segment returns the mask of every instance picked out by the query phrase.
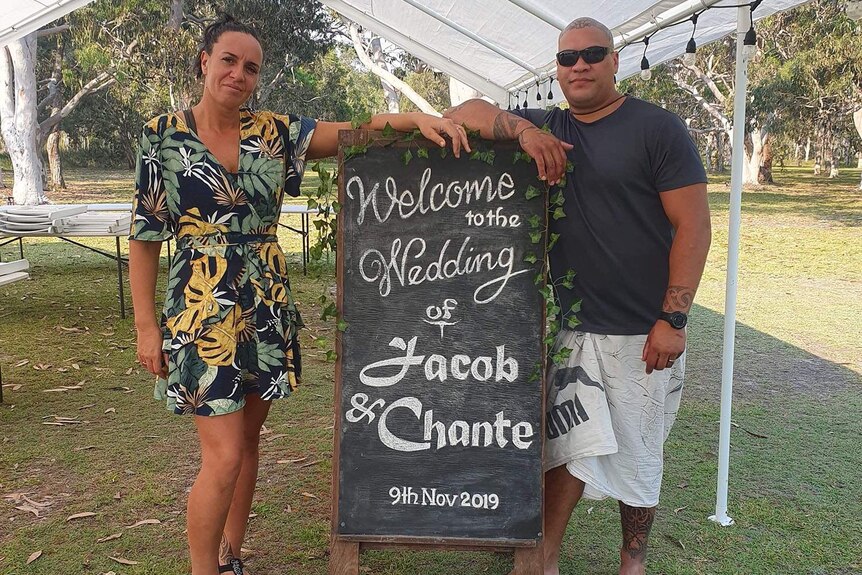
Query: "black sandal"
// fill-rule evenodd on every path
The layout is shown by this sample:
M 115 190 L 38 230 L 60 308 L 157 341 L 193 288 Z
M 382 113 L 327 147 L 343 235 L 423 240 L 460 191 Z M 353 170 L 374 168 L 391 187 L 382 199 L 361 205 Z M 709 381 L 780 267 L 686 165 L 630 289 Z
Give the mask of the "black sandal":
M 231 558 L 229 564 L 219 566 L 219 573 L 229 573 L 232 575 L 243 575 L 243 564 L 241 560 L 237 558 Z
M 232 575 L 244 575 L 243 566 L 241 559 L 235 557 L 231 547 L 225 535 L 223 533 L 219 551 L 219 562 L 226 561 L 227 563 L 219 566 L 219 573 L 228 573 Z

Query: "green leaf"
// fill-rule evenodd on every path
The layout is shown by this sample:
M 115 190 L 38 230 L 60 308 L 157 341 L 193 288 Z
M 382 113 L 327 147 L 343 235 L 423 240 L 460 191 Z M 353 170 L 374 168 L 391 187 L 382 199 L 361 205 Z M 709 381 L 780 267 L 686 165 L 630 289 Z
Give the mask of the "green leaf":
M 530 234 L 530 238 L 532 243 L 535 244 L 539 243 L 541 240 L 543 235 L 541 231 L 537 231 L 535 232 L 531 232 Z
M 549 124 L 545 123 L 541 128 L 542 131 L 547 133 L 551 133 L 551 129 L 549 125 Z
M 569 313 L 576 313 L 580 311 L 581 309 L 581 300 L 578 300 L 572 304 L 569 310 Z
M 353 129 L 359 129 L 361 126 L 369 123 L 371 119 L 372 115 L 370 112 L 366 112 L 356 117 L 351 121 L 351 125 Z
M 413 158 L 413 155 L 410 149 L 407 149 L 402 156 L 402 161 L 403 165 L 407 166 Z
M 579 324 L 580 326 L 581 322 L 577 317 L 573 316 L 567 319 L 567 324 L 569 329 L 575 329 Z
M 427 148 L 422 147 L 417 150 L 417 157 L 422 158 L 428 158 L 428 152 Z
M 345 150 L 344 155 L 345 160 L 349 159 L 355 156 L 364 155 L 367 151 L 369 145 L 355 145 L 349 147 Z M 321 180 L 321 185 L 325 186 L 329 183 L 327 178 Z
M 557 233 L 550 233 L 550 235 L 547 249 L 549 250 L 552 249 L 559 239 L 561 234 Z
M 513 164 L 516 164 L 520 161 L 524 161 L 528 163 L 532 162 L 533 160 L 530 155 L 525 152 L 520 151 L 516 151 L 514 155 Z
M 388 121 L 384 127 L 382 131 L 382 135 L 385 137 L 394 137 L 396 133 L 396 131 L 391 125 Z
M 527 219 L 528 225 L 529 225 L 531 229 L 535 229 L 539 227 L 541 224 L 541 217 L 538 215 L 533 215 Z
M 535 187 L 531 185 L 527 189 L 525 196 L 527 200 L 529 200 L 541 196 L 542 191 Z
M 558 207 L 554 210 L 553 214 L 553 218 L 554 220 L 558 220 L 564 217 L 565 217 L 565 213 L 562 207 Z
M 481 139 L 481 134 L 480 130 L 472 130 L 466 127 L 466 125 L 461 125 L 463 126 L 468 137 L 469 138 Z
M 536 263 L 538 260 L 537 256 L 533 253 L 527 253 L 529 254 L 525 255 L 524 260 L 525 261 L 532 264 Z
M 336 327 L 338 331 L 342 332 L 346 331 L 348 327 L 348 323 L 343 319 L 340 319 L 338 322 Z
M 445 147 L 443 147 L 439 149 L 440 156 L 443 160 L 444 159 L 447 157 L 448 153 L 448 148 L 444 146 Z
M 560 206 L 564 205 L 565 199 L 562 190 L 560 190 L 552 196 L 550 201 L 551 205 Z
M 327 350 L 325 357 L 327 362 L 333 362 L 337 360 L 337 354 L 335 350 L 329 349 L 331 350 Z
M 574 171 L 574 165 L 571 161 L 567 161 L 566 166 L 566 170 L 564 170 L 568 173 L 570 173 Z

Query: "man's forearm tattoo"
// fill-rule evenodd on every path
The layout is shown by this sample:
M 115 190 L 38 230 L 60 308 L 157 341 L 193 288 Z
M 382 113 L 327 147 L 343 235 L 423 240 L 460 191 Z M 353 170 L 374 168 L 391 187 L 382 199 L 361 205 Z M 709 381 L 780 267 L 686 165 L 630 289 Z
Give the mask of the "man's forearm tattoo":
M 663 303 L 663 310 L 667 312 L 680 311 L 687 313 L 690 309 L 692 305 L 696 290 L 685 286 L 668 286 Z
M 631 507 L 621 502 L 619 504 L 623 538 L 622 550 L 630 557 L 642 561 L 646 559 L 648 536 L 655 517 L 656 508 L 643 508 Z
M 516 128 L 522 119 L 506 112 L 500 112 L 495 118 L 493 126 L 493 138 L 499 140 L 510 140 L 516 138 Z

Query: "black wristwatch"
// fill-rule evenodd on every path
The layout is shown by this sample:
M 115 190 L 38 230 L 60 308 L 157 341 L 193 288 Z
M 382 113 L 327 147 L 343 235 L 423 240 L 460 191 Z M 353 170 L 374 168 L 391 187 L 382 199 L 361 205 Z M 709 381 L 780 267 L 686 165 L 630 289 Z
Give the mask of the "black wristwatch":
M 683 312 L 678 311 L 670 312 L 666 312 L 662 311 L 659 318 L 669 323 L 674 329 L 683 329 L 687 324 L 687 315 Z

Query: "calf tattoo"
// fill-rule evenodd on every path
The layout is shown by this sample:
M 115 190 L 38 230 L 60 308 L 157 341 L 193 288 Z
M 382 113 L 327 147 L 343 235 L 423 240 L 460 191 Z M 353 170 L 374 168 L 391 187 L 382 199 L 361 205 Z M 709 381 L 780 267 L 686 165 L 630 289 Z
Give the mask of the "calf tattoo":
M 648 536 L 655 517 L 656 508 L 645 508 L 631 507 L 619 501 L 623 539 L 622 551 L 630 557 L 644 562 L 646 558 Z

